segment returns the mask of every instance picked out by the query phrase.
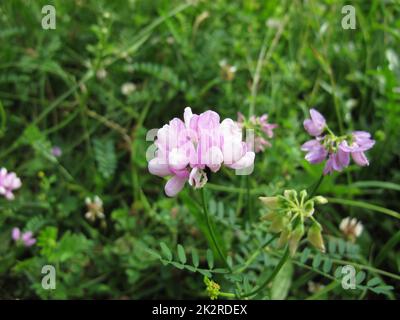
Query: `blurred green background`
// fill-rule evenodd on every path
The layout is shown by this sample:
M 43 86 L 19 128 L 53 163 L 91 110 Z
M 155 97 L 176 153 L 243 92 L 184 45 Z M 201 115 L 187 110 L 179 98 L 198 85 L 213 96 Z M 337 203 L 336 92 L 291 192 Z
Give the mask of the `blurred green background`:
M 368 154 L 370 166 L 362 169 L 352 164 L 345 174 L 335 174 L 325 179 L 318 193 L 339 200 L 324 207 L 318 215 L 328 238 L 339 245 L 330 252 L 334 265 L 346 260 L 356 263 L 364 288 L 352 291 L 332 284 L 333 271 L 311 260 L 306 268 L 299 262 L 287 267 L 272 292 L 257 298 L 383 299 L 399 297 L 400 284 L 399 221 L 389 210 L 399 211 L 400 171 L 399 163 L 400 145 L 400 63 L 399 59 L 400 27 L 400 2 L 386 0 L 350 1 L 356 10 L 356 29 L 344 30 L 341 25 L 343 7 L 348 1 L 255 1 L 167 1 L 159 0 L 121 1 L 36 1 L 8 0 L 0 3 L 0 164 L 21 177 L 23 184 L 14 201 L 0 200 L 0 298 L 103 298 L 107 299 L 176 298 L 206 298 L 203 274 L 178 265 L 162 264 L 157 256 L 161 242 L 175 254 L 177 244 L 182 244 L 189 257 L 193 247 L 198 249 L 201 265 L 207 270 L 207 243 L 192 214 L 196 203 L 188 188 L 177 198 L 166 198 L 163 189 L 165 181 L 148 173 L 145 153 L 151 142 L 146 141 L 147 130 L 162 126 L 174 117 L 182 117 L 184 107 L 189 106 L 198 113 L 211 108 L 222 116 L 236 119 L 238 111 L 248 116 L 252 109 L 256 115 L 267 113 L 271 122 L 278 124 L 271 148 L 257 155 L 255 173 L 247 180 L 228 171 L 212 176 L 207 188 L 216 224 L 234 264 L 242 264 L 255 247 L 252 240 L 266 236 L 255 221 L 248 221 L 244 207 L 249 200 L 257 217 L 259 213 L 258 195 L 273 195 L 287 188 L 302 189 L 316 182 L 323 168 L 307 164 L 299 147 L 309 138 L 301 124 L 312 106 L 325 115 L 330 127 L 336 131 L 368 130 L 378 142 Z M 225 291 L 233 290 L 237 280 L 243 286 L 256 284 L 259 275 L 270 271 L 277 261 L 275 255 L 265 252 L 254 263 L 245 279 L 230 279 L 217 273 L 212 275 Z M 347 258 L 338 224 L 347 216 L 357 217 L 364 224 L 364 232 L 354 245 L 357 253 Z M 95 195 L 103 199 L 105 218 L 92 222 L 85 218 L 85 198 Z M 13 226 L 32 231 L 38 242 L 31 248 L 17 247 L 10 237 Z M 56 265 L 57 290 L 42 290 L 40 269 L 46 264 Z M 56 30 L 45 30 L 41 28 L 42 6 L 52 4 L 56 10 Z M 56 159 L 50 151 L 55 145 L 61 148 L 62 156 Z M 383 289 L 379 292 L 366 282 L 374 278 Z M 311 290 L 310 283 L 326 285 L 322 291 Z M 246 180 L 250 187 L 250 199 L 245 193 Z M 354 201 L 346 206 L 343 200 Z

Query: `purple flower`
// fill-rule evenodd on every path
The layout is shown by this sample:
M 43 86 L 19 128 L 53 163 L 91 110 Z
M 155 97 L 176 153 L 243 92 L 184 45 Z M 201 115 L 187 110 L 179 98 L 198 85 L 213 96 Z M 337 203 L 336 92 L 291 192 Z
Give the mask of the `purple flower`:
M 352 133 L 350 145 L 346 140 L 339 145 L 339 149 L 346 153 L 350 153 L 355 163 L 361 166 L 366 166 L 370 164 L 364 152 L 372 148 L 375 142 L 372 138 L 371 140 L 371 136 L 368 132 L 362 131 L 355 131 Z
M 348 153 L 344 152 L 339 148 L 336 153 L 330 153 L 323 172 L 324 172 L 325 175 L 334 171 L 342 172 L 343 168 L 344 168 L 348 166 L 350 162 L 350 158 Z
M 15 199 L 14 198 L 13 190 L 20 188 L 22 184 L 20 178 L 18 178 L 16 174 L 13 172 L 8 173 L 7 169 L 1 167 L 0 172 L 0 195 L 3 195 L 6 199 L 11 200 Z
M 350 164 L 350 154 L 356 165 L 365 166 L 369 164 L 368 160 L 364 153 L 366 151 L 372 148 L 375 142 L 371 137 L 370 133 L 363 131 L 355 131 L 350 135 L 343 136 L 339 137 L 334 134 L 328 129 L 329 133 L 321 137 L 321 135 L 327 126 L 324 117 L 317 111 L 311 108 L 310 112 L 311 118 L 304 121 L 304 127 L 310 135 L 316 136 L 316 138 L 307 142 L 302 145 L 301 150 L 307 152 L 305 158 L 308 162 L 313 164 L 322 162 L 328 157 L 323 171 L 325 175 L 333 172 L 334 171 L 341 171 Z
M 321 135 L 324 130 L 326 126 L 326 121 L 324 117 L 316 110 L 311 108 L 310 113 L 311 119 L 308 119 L 304 120 L 303 124 L 305 129 L 309 134 L 313 136 L 317 136 Z
M 56 146 L 54 146 L 51 150 L 51 154 L 55 157 L 57 157 L 55 158 L 61 157 L 62 153 L 62 149 L 60 147 Z
M 309 163 L 314 164 L 320 163 L 325 160 L 328 154 L 327 150 L 324 147 L 317 139 L 313 139 L 313 140 L 308 141 L 302 145 L 301 150 L 307 152 L 305 158 Z
M 29 247 L 36 243 L 36 239 L 34 238 L 33 237 L 33 233 L 30 231 L 29 231 L 22 233 L 21 232 L 19 228 L 13 228 L 12 233 L 12 239 L 16 242 L 22 243 L 25 245 L 23 246 Z

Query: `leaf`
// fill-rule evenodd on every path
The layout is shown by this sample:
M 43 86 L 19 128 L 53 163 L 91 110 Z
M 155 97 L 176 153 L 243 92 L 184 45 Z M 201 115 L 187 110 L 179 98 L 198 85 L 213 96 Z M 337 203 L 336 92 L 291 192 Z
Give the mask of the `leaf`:
M 160 245 L 162 252 L 167 259 L 167 260 L 171 261 L 172 259 L 172 254 L 170 250 L 167 245 L 163 242 L 161 242 Z
M 332 267 L 332 261 L 328 256 L 324 261 L 323 268 L 323 270 L 325 273 L 329 273 L 331 271 Z
M 177 247 L 178 255 L 179 259 L 182 264 L 185 264 L 187 260 L 184 248 L 183 247 L 181 244 L 178 244 Z
M 199 265 L 199 256 L 197 251 L 194 247 L 192 250 L 192 262 L 195 268 L 196 266 L 196 269 Z
M 366 273 L 363 271 L 361 271 L 357 273 L 356 278 L 356 284 L 361 284 L 364 280 L 366 277 Z
M 209 269 L 213 269 L 214 263 L 214 257 L 212 251 L 209 249 L 207 249 L 206 256 L 209 268 Z
M 309 248 L 306 248 L 302 253 L 301 255 L 300 262 L 304 264 L 308 260 L 309 256 L 309 255 L 311 251 Z
M 393 210 L 389 209 L 373 204 L 371 204 L 365 201 L 359 201 L 346 199 L 334 198 L 327 198 L 330 203 L 335 203 L 345 205 L 358 207 L 373 211 L 379 212 L 396 218 L 400 220 L 400 213 L 397 212 Z
M 271 292 L 271 299 L 276 300 L 285 300 L 289 292 L 292 281 L 293 271 L 294 271 L 293 264 L 289 261 L 287 261 L 283 266 L 281 270 L 278 273 L 272 283 Z
M 105 179 L 109 179 L 113 176 L 116 169 L 117 163 L 117 159 L 116 155 L 113 141 L 110 139 L 94 139 L 93 141 L 94 153 L 99 172 Z
M 174 261 L 170 263 L 172 264 L 172 265 L 181 270 L 185 268 L 185 267 L 184 265 Z
M 380 287 L 370 288 L 370 290 L 378 294 L 388 294 L 395 288 L 391 286 L 378 286 Z
M 375 277 L 373 278 L 367 282 L 367 286 L 369 287 L 373 287 L 381 283 L 382 283 L 381 279 L 377 277 Z
M 318 268 L 321 262 L 321 254 L 319 253 L 318 252 L 315 256 L 312 264 L 313 268 Z

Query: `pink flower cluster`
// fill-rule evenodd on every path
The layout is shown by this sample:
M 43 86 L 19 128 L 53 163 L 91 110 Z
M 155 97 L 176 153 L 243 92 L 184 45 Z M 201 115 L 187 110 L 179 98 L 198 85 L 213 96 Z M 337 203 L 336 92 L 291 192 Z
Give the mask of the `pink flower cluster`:
M 17 242 L 23 243 L 25 245 L 23 246 L 29 247 L 36 243 L 36 239 L 34 238 L 33 237 L 33 233 L 30 231 L 29 231 L 22 233 L 21 232 L 19 228 L 13 228 L 12 233 L 12 239 Z
M 21 187 L 22 184 L 21 181 L 14 172 L 10 172 L 10 174 L 5 168 L 1 168 L 0 171 L 0 195 L 3 195 L 6 199 L 10 200 L 14 200 L 14 196 L 13 191 Z
M 245 169 L 253 167 L 255 155 L 242 140 L 242 131 L 240 126 L 231 119 L 227 118 L 220 122 L 220 116 L 216 112 L 209 110 L 198 115 L 193 113 L 190 107 L 184 109 L 184 121 L 175 118 L 158 130 L 155 144 L 157 148 L 156 157 L 149 161 L 148 166 L 149 172 L 160 177 L 171 176 L 165 186 L 165 191 L 168 196 L 172 197 L 182 190 L 187 180 L 194 189 L 204 187 L 207 180 L 206 168 L 216 173 L 224 165 L 229 168 L 236 169 Z
M 327 126 L 325 118 L 315 109 L 311 109 L 310 114 L 311 118 L 304 121 L 304 126 L 306 130 L 310 135 L 315 136 L 315 139 L 308 141 L 302 145 L 301 149 L 307 153 L 305 159 L 312 164 L 321 163 L 327 158 L 327 161 L 324 170 L 325 175 L 333 172 L 334 171 L 341 171 L 350 164 L 350 156 L 357 165 L 362 166 L 366 166 L 370 164 L 364 152 L 372 148 L 375 142 L 371 137 L 370 133 L 363 131 L 355 131 L 348 135 L 340 137 L 335 136 L 329 129 Z M 329 134 L 322 135 L 327 130 Z
M 268 115 L 264 113 L 261 117 L 251 116 L 248 122 L 242 113 L 238 112 L 238 120 L 237 122 L 242 129 L 251 129 L 255 130 L 254 149 L 256 153 L 263 152 L 266 147 L 271 147 L 271 143 L 265 138 L 271 139 L 274 135 L 273 131 L 277 126 L 277 124 L 272 124 L 268 122 Z

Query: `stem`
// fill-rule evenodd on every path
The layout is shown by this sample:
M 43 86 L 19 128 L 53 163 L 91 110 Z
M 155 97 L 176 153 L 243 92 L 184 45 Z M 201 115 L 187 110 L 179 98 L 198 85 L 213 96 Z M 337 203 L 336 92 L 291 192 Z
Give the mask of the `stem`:
M 211 225 L 210 220 L 205 193 L 205 189 L 203 187 L 201 190 L 202 200 L 205 218 L 207 226 L 208 229 L 213 243 L 220 257 L 224 263 L 227 268 L 231 271 L 232 271 L 231 267 L 229 266 L 223 253 L 216 240 L 216 238 L 213 229 Z
M 289 256 L 289 247 L 287 247 L 277 266 L 275 268 L 272 273 L 265 281 L 265 282 L 256 289 L 250 292 L 240 296 L 240 298 L 248 297 L 256 294 L 266 287 L 277 275 L 287 260 Z
M 248 217 L 251 223 L 252 221 L 253 223 L 253 217 L 251 203 L 250 186 L 250 180 L 249 176 L 246 176 L 246 189 L 247 207 L 247 211 Z
M 322 174 L 317 182 L 313 188 L 309 197 L 311 197 L 309 198 L 313 197 L 321 184 L 325 176 L 326 175 Z

